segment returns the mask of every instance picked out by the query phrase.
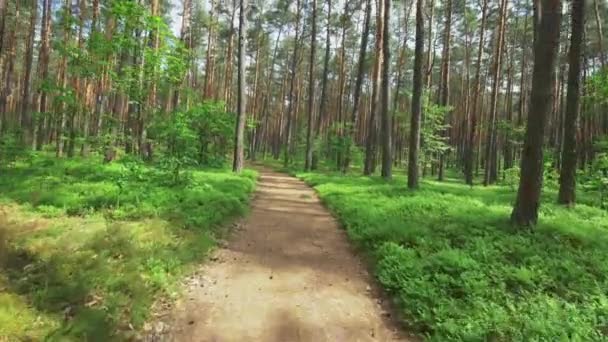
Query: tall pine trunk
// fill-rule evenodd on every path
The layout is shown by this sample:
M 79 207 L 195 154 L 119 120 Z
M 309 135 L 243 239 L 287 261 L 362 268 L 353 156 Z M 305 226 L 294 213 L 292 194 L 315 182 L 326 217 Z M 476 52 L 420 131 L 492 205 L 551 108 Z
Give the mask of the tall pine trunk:
M 24 142 L 29 143 L 33 135 L 32 117 L 30 109 L 30 86 L 33 57 L 34 43 L 35 29 L 37 17 L 37 11 L 38 5 L 36 0 L 30 0 L 31 7 L 30 26 L 29 26 L 25 59 L 24 73 L 23 75 L 21 101 L 21 113 L 20 122 L 23 134 Z
M 562 166 L 560 176 L 560 185 L 558 197 L 558 203 L 570 206 L 574 204 L 576 199 L 576 175 L 577 153 L 576 135 L 578 128 L 577 121 L 580 108 L 581 62 L 583 57 L 582 53 L 585 18 L 585 0 L 572 0 L 571 23 L 571 35 L 570 39 L 569 62 L 567 93 L 566 112 L 564 122 L 564 127 L 562 161 Z
M 465 173 L 465 182 L 469 185 L 473 185 L 473 178 L 476 142 L 477 138 L 478 105 L 481 89 L 481 67 L 484 44 L 485 28 L 488 4 L 488 0 L 483 0 L 481 12 L 481 20 L 479 37 L 479 42 L 477 54 L 475 78 L 472 102 L 470 107 L 471 119 L 467 140 L 467 144 L 465 156 L 465 165 L 464 169 Z
M 288 98 L 287 119 L 285 130 L 284 163 L 285 167 L 289 165 L 291 161 L 292 139 L 293 123 L 296 109 L 294 103 L 297 101 L 295 91 L 296 93 L 296 82 L 297 70 L 299 55 L 300 26 L 301 8 L 301 0 L 296 0 L 296 11 L 295 34 L 295 42 L 290 71 L 291 75 Z
M 372 88 L 372 105 L 368 125 L 368 133 L 366 143 L 366 147 L 364 171 L 364 175 L 370 175 L 374 173 L 376 161 L 376 144 L 378 129 L 377 124 L 378 116 L 381 116 L 381 85 L 383 69 L 383 40 L 384 28 L 383 24 L 384 18 L 384 0 L 377 0 L 376 23 L 375 54 L 375 62 L 373 71 Z
M 498 37 L 496 42 L 493 62 L 492 67 L 492 87 L 490 109 L 489 115 L 487 136 L 485 148 L 485 161 L 484 186 L 495 183 L 497 179 L 497 134 L 496 129 L 498 110 L 498 97 L 500 89 L 500 84 L 502 83 L 500 71 L 501 71 L 503 50 L 503 43 L 505 31 L 507 0 L 502 0 L 501 3 L 499 18 L 499 24 L 497 29 Z
M 314 120 L 313 118 L 314 114 L 314 109 L 315 71 L 316 38 L 317 24 L 317 4 L 316 0 L 312 0 L 312 17 L 311 40 L 310 52 L 309 71 L 309 80 L 308 103 L 308 122 L 307 133 L 306 150 L 305 171 L 309 171 L 311 169 L 313 156 L 313 138 L 314 126 L 313 128 Z
M 521 162 L 521 174 L 518 192 L 511 218 L 512 222 L 519 226 L 529 226 L 537 224 L 543 175 L 543 153 L 544 131 L 547 118 L 551 110 L 552 84 L 551 80 L 557 60 L 557 53 L 559 45 L 559 40 L 561 16 L 561 0 L 542 0 L 537 31 L 537 40 L 534 45 L 534 66 L 530 104 Z
M 450 81 L 451 37 L 452 9 L 452 0 L 447 0 L 446 7 L 446 14 L 444 34 L 443 51 L 442 56 L 441 75 L 440 98 L 440 105 L 444 107 L 448 107 L 450 98 L 450 87 L 449 85 Z M 445 152 L 440 152 L 438 170 L 438 180 L 443 182 L 444 174 Z M 449 122 L 450 111 L 447 111 L 445 115 L 445 123 Z M 447 131 L 442 132 L 442 136 L 447 137 Z
M 422 76 L 424 45 L 424 21 L 423 16 L 424 0 L 417 0 L 416 11 L 416 30 L 415 53 L 413 76 L 413 88 L 411 108 L 410 136 L 409 141 L 408 176 L 408 187 L 411 189 L 417 188 L 419 182 L 418 160 L 419 156 L 422 107 L 422 103 L 423 81 Z
M 331 51 L 331 24 L 332 2 L 331 0 L 327 0 L 327 8 L 328 6 L 327 19 L 325 53 L 322 80 L 321 93 L 317 118 L 315 126 L 315 138 L 321 134 L 321 129 L 322 121 L 326 114 L 328 85 L 329 67 Z M 319 156 L 318 157 L 319 152 L 314 149 L 314 139 L 313 141 L 313 153 L 311 169 L 316 169 L 317 167 Z M 365 0 L 370 1 L 372 0 Z
M 244 137 L 246 117 L 246 74 L 245 76 L 246 69 L 245 65 L 246 54 L 247 14 L 247 0 L 240 0 L 239 30 L 238 45 L 238 78 L 237 115 L 234 158 L 233 167 L 233 171 L 239 173 L 242 171 L 244 160 Z
M 382 64 L 381 101 L 380 106 L 381 110 L 382 138 L 382 165 L 381 174 L 384 179 L 391 179 L 392 175 L 392 126 L 391 115 L 389 107 L 390 83 L 390 22 L 391 0 L 384 0 L 384 15 L 383 22 L 382 49 L 383 57 Z

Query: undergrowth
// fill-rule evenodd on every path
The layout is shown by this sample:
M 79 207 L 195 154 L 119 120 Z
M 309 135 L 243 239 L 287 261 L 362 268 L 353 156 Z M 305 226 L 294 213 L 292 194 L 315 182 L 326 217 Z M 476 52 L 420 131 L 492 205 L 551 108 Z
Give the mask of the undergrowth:
M 180 276 L 204 257 L 222 232 L 218 229 L 224 221 L 246 211 L 248 199 L 254 187 L 256 174 L 251 170 L 238 177 L 227 170 L 188 170 L 179 183 L 173 182 L 172 177 L 160 168 L 128 159 L 110 164 L 102 164 L 100 159 L 59 159 L 43 155 L 38 155 L 0 171 L 0 245 L 5 244 L 0 262 L 0 340 L 102 341 L 131 339 L 149 316 L 151 305 L 159 295 L 175 296 Z
M 567 209 L 554 204 L 555 192 L 548 188 L 544 193 L 539 225 L 532 231 L 518 231 L 511 226 L 508 220 L 515 194 L 508 186 L 470 187 L 454 182 L 423 181 L 419 191 L 409 191 L 402 176 L 389 183 L 377 178 L 310 173 L 298 175 L 315 187 L 324 201 L 343 223 L 353 241 L 373 257 L 376 275 L 383 286 L 393 295 L 406 321 L 412 330 L 429 340 L 494 341 L 594 341 L 607 340 L 608 321 L 608 214 L 603 210 L 584 203 L 595 203 L 581 194 L 583 204 Z

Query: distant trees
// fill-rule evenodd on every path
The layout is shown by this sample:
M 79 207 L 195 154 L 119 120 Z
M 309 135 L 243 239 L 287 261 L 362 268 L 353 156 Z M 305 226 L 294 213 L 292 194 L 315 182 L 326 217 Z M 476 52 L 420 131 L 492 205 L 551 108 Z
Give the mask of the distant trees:
M 172 122 L 202 105 L 218 104 L 234 122 L 232 137 L 219 139 L 200 137 L 200 146 L 222 141 L 235 170 L 241 169 L 245 157 L 270 156 L 283 160 L 285 166 L 301 165 L 306 171 L 325 166 L 345 173 L 360 167 L 365 175 L 380 175 L 387 179 L 407 168 L 409 187 L 416 188 L 421 177 L 431 176 L 440 179 L 460 177 L 469 185 L 525 181 L 546 173 L 552 187 L 560 186 L 559 203 L 574 204 L 577 173 L 583 174 L 589 188 L 602 189 L 602 165 L 608 152 L 608 120 L 606 98 L 607 53 L 604 39 L 608 9 L 604 2 L 596 0 L 583 7 L 590 20 L 578 19 L 570 28 L 561 18 L 554 28 L 564 34 L 551 66 L 544 58 L 542 74 L 530 61 L 539 58 L 533 43 L 540 40 L 542 14 L 546 1 L 406 1 L 369 0 L 337 2 L 329 0 L 255 0 L 243 18 L 241 1 L 179 0 L 172 17 L 168 1 L 96 0 L 0 0 L 0 161 L 30 148 L 63 157 L 121 151 L 150 160 L 161 159 L 172 147 L 158 135 L 158 122 Z M 579 18 L 580 0 L 564 13 Z M 538 137 L 539 108 L 546 111 L 541 119 L 545 133 Z M 531 159 L 543 157 L 538 166 L 530 168 Z M 531 202 L 535 202 L 536 190 L 526 190 Z M 528 139 L 549 153 L 539 154 Z M 416 22 L 409 19 L 412 8 L 416 8 Z M 547 86 L 540 94 L 534 82 Z M 550 104 L 540 106 L 541 97 Z M 578 66 L 572 56 L 579 56 Z

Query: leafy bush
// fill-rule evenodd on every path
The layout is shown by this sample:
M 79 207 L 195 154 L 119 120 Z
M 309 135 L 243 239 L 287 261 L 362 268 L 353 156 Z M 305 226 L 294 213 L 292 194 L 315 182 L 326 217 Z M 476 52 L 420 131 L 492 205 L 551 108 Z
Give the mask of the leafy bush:
M 27 154 L 27 150 L 25 145 L 22 141 L 21 136 L 21 132 L 17 131 L 9 131 L 0 134 L 0 167 L 8 166 L 15 162 L 19 157 L 23 157 Z
M 172 173 L 175 182 L 179 181 L 181 171 L 193 165 L 218 167 L 224 165 L 226 156 L 231 147 L 235 116 L 225 112 L 223 103 L 217 102 L 205 102 L 186 111 L 178 110 L 171 114 L 169 118 L 159 118 L 152 128 L 151 133 L 158 141 L 162 142 L 166 149 L 160 164 L 165 169 Z
M 512 168 L 505 170 L 504 171 L 504 182 L 512 191 L 516 191 L 519 184 L 521 171 L 519 167 L 512 167 Z

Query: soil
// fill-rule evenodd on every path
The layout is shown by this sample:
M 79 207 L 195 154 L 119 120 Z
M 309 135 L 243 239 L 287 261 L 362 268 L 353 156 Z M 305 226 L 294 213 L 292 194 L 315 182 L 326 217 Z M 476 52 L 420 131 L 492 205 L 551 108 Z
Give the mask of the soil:
M 186 294 L 172 309 L 164 323 L 151 329 L 163 334 L 153 340 L 172 341 L 266 341 L 273 342 L 310 341 L 410 341 L 401 331 L 387 303 L 368 272 L 365 263 L 357 257 L 344 231 L 321 203 L 313 190 L 297 179 L 265 169 L 260 169 L 260 178 L 250 213 L 226 244 L 214 252 L 210 259 L 188 282 Z

